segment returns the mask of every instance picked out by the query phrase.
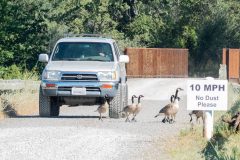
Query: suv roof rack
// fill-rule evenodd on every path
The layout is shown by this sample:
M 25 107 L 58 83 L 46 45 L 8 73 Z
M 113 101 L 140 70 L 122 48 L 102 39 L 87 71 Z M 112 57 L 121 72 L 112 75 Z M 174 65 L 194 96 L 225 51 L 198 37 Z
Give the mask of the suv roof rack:
M 67 33 L 69 34 L 64 34 L 64 36 L 65 38 L 70 37 L 93 37 L 106 38 L 111 38 L 111 37 L 100 34 L 75 34 Z

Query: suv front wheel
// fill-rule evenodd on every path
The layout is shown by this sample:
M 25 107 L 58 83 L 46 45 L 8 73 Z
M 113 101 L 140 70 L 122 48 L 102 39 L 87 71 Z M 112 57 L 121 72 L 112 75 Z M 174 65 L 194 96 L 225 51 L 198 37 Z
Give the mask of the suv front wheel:
M 57 97 L 51 97 L 43 95 L 43 93 L 41 88 L 40 86 L 39 95 L 39 113 L 40 117 L 44 117 L 59 116 L 60 107 L 58 103 Z
M 117 90 L 116 96 L 112 98 L 110 98 L 109 105 L 109 117 L 112 118 L 120 118 L 121 112 L 121 107 L 122 109 L 121 102 L 121 90 L 122 86 L 120 83 Z

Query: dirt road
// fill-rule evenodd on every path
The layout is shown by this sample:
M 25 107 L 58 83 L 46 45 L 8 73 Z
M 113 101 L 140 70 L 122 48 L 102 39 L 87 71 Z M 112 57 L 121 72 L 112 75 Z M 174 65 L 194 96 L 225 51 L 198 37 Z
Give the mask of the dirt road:
M 186 79 L 128 79 L 129 89 L 129 97 L 133 94 L 137 95 L 142 94 L 145 96 L 142 102 L 143 108 L 141 112 L 137 117 L 137 122 L 126 123 L 124 119 L 114 119 L 104 118 L 103 122 L 98 120 L 98 115 L 95 111 L 97 106 L 62 107 L 59 118 L 41 118 L 36 115 L 32 115 L 21 117 L 7 119 L 0 122 L 0 151 L 1 159 L 41 159 L 46 160 L 50 159 L 69 160 L 77 160 L 81 159 L 88 160 L 131 160 L 152 159 L 161 160 L 170 159 L 169 155 L 164 152 L 165 145 L 169 138 L 178 134 L 180 130 L 188 126 L 189 117 L 186 108 Z M 179 93 L 181 98 L 180 107 L 181 107 L 176 119 L 177 122 L 173 124 L 165 124 L 161 122 L 162 116 L 159 118 L 154 118 L 160 109 L 169 102 L 170 97 L 175 91 L 176 87 L 181 87 L 185 89 L 184 91 Z M 159 146 L 156 148 L 155 143 L 158 138 Z

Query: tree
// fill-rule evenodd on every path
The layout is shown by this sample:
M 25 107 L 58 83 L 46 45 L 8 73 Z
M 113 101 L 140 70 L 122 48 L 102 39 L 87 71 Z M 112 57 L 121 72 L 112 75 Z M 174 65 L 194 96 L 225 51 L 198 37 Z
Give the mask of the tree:
M 9 66 L 15 64 L 24 68 L 25 69 L 30 69 L 36 64 L 37 60 L 38 54 L 45 50 L 45 47 L 48 41 L 47 31 L 47 27 L 45 23 L 44 18 L 46 12 L 43 8 L 39 7 L 43 5 L 43 1 L 38 1 L 30 0 L 26 1 L 16 0 L 4 0 L 0 3 L 1 12 L 0 25 L 0 57 L 0 65 L 5 66 Z

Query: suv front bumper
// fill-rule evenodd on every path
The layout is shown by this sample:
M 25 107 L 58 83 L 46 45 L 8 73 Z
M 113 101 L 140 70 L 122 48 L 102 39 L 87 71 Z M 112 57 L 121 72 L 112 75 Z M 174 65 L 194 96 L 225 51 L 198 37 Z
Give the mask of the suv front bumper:
M 98 82 L 100 81 L 94 82 L 71 82 L 47 81 L 43 81 L 41 82 L 41 86 L 43 93 L 43 95 L 48 96 L 72 96 L 91 97 L 103 97 L 106 95 L 108 95 L 110 97 L 115 97 L 116 94 L 118 89 L 119 83 L 118 81 L 108 82 Z M 72 93 L 72 89 L 73 87 L 80 88 L 86 88 L 86 94 L 82 95 L 73 95 Z

